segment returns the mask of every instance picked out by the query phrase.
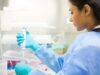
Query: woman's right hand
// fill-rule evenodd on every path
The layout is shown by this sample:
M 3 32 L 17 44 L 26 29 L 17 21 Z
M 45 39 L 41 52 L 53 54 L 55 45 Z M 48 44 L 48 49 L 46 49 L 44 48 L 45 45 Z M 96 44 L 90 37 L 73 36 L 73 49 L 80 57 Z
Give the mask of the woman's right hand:
M 33 41 L 33 40 L 29 32 L 26 32 L 26 36 L 24 40 L 24 34 L 22 33 L 17 33 L 17 35 L 16 36 L 18 45 L 21 46 L 21 45 L 24 41 L 25 39 L 25 47 L 28 48 L 33 49 L 31 50 L 35 51 L 39 48 L 39 44 L 37 42 Z

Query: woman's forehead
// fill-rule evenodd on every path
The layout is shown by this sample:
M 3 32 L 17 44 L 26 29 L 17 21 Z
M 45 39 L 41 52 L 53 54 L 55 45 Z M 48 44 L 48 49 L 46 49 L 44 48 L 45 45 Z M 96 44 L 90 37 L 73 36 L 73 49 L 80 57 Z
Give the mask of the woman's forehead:
M 76 9 L 78 8 L 74 5 L 70 3 L 69 6 L 69 11 Z

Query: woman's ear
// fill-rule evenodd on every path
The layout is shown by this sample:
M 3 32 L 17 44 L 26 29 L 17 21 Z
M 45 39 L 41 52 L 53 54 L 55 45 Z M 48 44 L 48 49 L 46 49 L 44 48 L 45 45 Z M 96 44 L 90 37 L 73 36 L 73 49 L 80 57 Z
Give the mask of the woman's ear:
M 90 6 L 87 4 L 85 4 L 83 10 L 83 11 L 85 14 L 86 15 L 90 15 L 92 11 Z

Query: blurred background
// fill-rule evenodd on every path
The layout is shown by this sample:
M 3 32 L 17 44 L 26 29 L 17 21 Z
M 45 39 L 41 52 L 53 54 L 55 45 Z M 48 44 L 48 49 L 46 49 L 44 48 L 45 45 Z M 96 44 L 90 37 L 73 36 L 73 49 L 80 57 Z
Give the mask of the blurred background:
M 17 46 L 16 39 L 16 33 L 20 32 L 22 27 L 25 26 L 27 26 L 27 30 L 32 34 L 33 38 L 41 44 L 47 44 L 49 48 L 50 47 L 54 46 L 55 50 L 60 50 L 60 52 L 66 52 L 63 50 L 67 50 L 67 49 L 72 42 L 73 40 L 76 36 L 78 32 L 76 32 L 76 30 L 73 26 L 73 25 L 68 19 L 70 16 L 70 12 L 68 10 L 68 4 L 67 0 L 0 0 L 0 41 L 1 45 L 0 49 L 4 52 L 8 50 L 18 50 L 19 47 Z M 58 52 L 59 54 L 59 51 Z
M 78 33 L 75 28 L 74 28 L 72 23 L 69 21 L 70 13 L 68 9 L 69 9 L 67 0 L 0 0 L 0 57 L 4 55 L 6 55 L 7 51 L 15 51 L 19 52 L 21 49 L 22 48 L 18 47 L 16 40 L 16 34 L 21 31 L 22 27 L 25 26 L 27 27 L 27 29 L 31 34 L 35 41 L 42 45 L 46 45 L 49 51 L 52 47 L 56 53 L 59 54 L 64 54 L 67 50 L 70 45 L 73 41 Z

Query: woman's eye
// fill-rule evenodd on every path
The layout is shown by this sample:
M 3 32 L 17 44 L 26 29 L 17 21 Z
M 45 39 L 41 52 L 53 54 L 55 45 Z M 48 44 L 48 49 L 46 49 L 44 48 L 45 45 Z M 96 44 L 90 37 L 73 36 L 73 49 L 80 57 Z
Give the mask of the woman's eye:
M 70 12 L 70 14 L 73 14 L 73 12 Z

